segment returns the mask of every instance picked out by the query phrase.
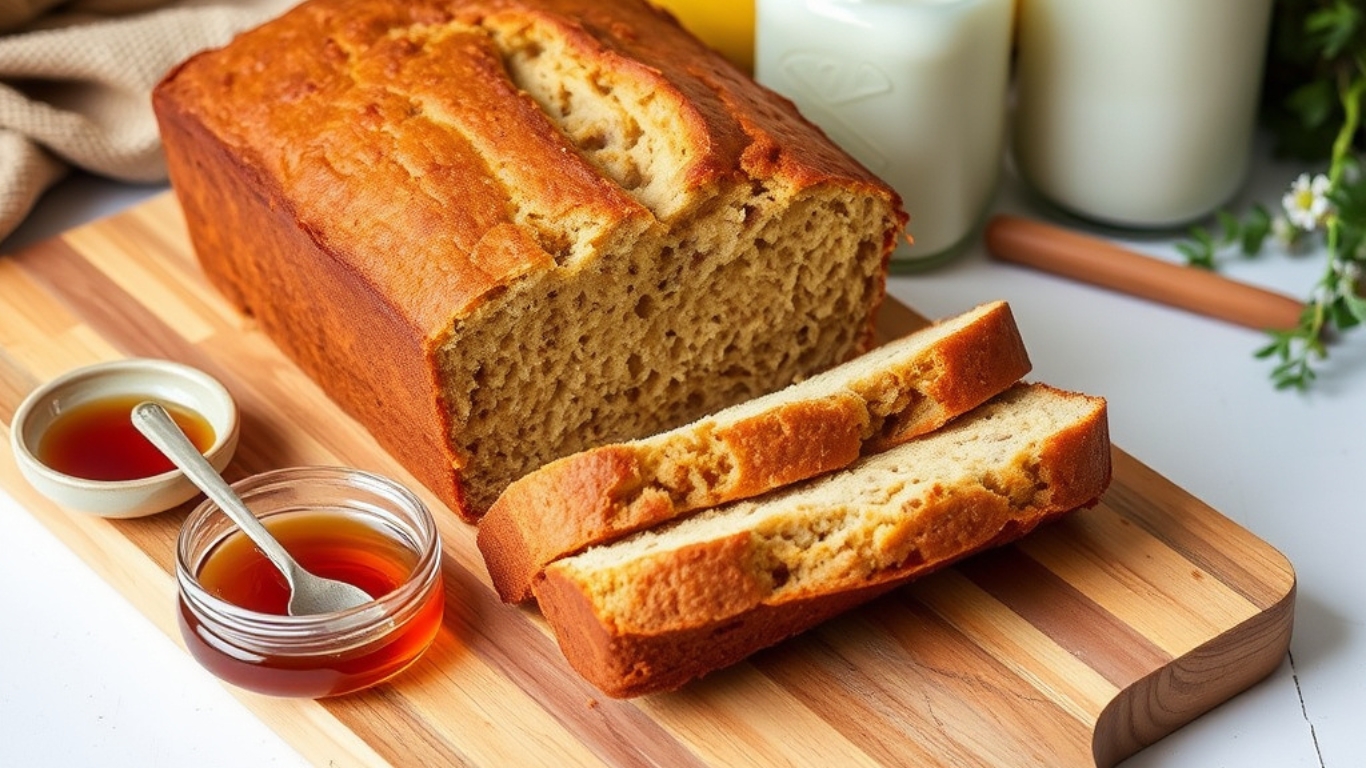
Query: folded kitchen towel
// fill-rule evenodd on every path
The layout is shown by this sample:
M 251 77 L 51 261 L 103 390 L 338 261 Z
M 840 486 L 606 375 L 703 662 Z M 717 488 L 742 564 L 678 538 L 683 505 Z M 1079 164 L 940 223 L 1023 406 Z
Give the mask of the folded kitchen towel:
M 114 179 L 132 182 L 163 181 L 166 173 L 155 120 L 150 105 L 150 90 L 170 68 L 201 49 L 223 45 L 236 33 L 278 15 L 299 0 L 73 0 L 0 0 L 0 240 L 21 223 L 41 194 L 73 166 Z

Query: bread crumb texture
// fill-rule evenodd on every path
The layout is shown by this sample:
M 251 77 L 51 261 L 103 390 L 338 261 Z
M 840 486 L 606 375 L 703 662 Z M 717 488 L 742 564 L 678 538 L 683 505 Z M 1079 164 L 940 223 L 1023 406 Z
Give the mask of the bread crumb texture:
M 869 340 L 871 317 L 882 297 L 886 256 L 906 219 L 894 193 L 839 151 L 781 98 L 761 89 L 647 5 L 633 0 L 424 0 L 412 3 L 313 1 L 185 67 L 157 97 L 178 189 L 185 187 L 187 218 L 208 273 L 273 335 L 294 337 L 292 354 L 396 454 L 427 449 L 381 428 L 384 373 L 364 370 L 363 353 L 379 368 L 394 365 L 384 333 L 416 334 L 422 354 L 402 381 L 430 381 L 429 402 L 410 421 L 439 423 L 472 509 L 483 511 L 509 482 L 552 459 L 604 443 L 641 437 L 782 387 L 855 355 Z M 261 226 L 254 219 L 205 223 L 236 209 L 189 187 L 212 166 L 182 134 L 208 130 L 270 211 L 285 211 L 316 245 L 326 268 L 308 276 L 312 282 L 335 280 L 353 307 L 264 309 L 270 293 L 250 287 L 280 265 L 257 264 L 205 228 Z M 377 308 L 373 327 L 347 312 Z M 340 350 L 315 349 L 323 338 Z
M 1020 385 L 930 435 L 867 457 L 845 470 L 751 500 L 722 506 L 559 561 L 551 567 L 577 584 L 605 627 L 614 633 L 650 635 L 696 624 L 700 615 L 710 623 L 765 605 L 779 605 L 813 595 L 870 584 L 889 573 L 903 573 L 954 559 L 1018 525 L 1033 527 L 1042 511 L 1061 504 L 1069 508 L 1092 498 L 1055 498 L 1054 478 L 1040 472 L 1040 464 L 1059 438 L 1103 419 L 1104 401 L 1079 395 L 1061 396 L 1047 387 Z M 1098 444 L 1085 448 L 1092 454 L 1109 448 Z M 1103 484 L 1092 482 L 1088 494 L 1098 493 Z
M 731 406 L 681 428 L 631 442 L 642 456 L 640 476 L 651 480 L 617 496 L 618 508 L 627 512 L 636 499 L 658 494 L 668 498 L 675 509 L 690 510 L 711 505 L 717 497 L 734 497 L 741 480 L 752 481 L 736 466 L 759 463 L 752 454 L 763 452 L 762 436 L 738 440 L 735 435 L 762 423 L 765 414 L 782 411 L 783 406 L 797 406 L 789 421 L 804 434 L 782 434 L 781 439 L 802 441 L 815 451 L 832 442 L 832 435 L 822 433 L 822 426 L 855 426 L 860 444 L 875 444 L 879 438 L 914 426 L 918 433 L 941 426 L 946 419 L 937 413 L 950 410 L 945 402 L 925 396 L 925 387 L 938 387 L 955 350 L 935 350 L 936 344 L 989 315 L 1010 314 L 1004 302 L 994 302 L 936 323 L 907 338 L 882 345 L 842 365 L 772 393 Z M 1022 350 L 1011 375 L 1018 379 L 1029 367 Z M 995 346 L 982 339 L 980 349 Z

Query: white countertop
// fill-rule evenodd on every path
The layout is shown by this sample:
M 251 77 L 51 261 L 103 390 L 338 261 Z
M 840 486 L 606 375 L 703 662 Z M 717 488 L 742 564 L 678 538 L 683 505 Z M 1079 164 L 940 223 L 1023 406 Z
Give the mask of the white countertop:
M 979 245 L 945 268 L 922 276 L 893 278 L 890 291 L 929 317 L 952 314 L 985 300 L 1003 298 L 1011 303 L 1035 365 L 1031 378 L 1108 397 L 1115 444 L 1284 552 L 1298 570 L 1298 597 L 1291 657 L 1270 678 L 1125 762 L 1124 766 L 1315 766 L 1345 768 L 1366 764 L 1366 557 L 1359 550 L 1366 535 L 1366 329 L 1350 333 L 1335 347 L 1312 393 L 1276 392 L 1267 381 L 1268 364 L 1251 356 L 1264 340 L 1258 333 L 988 260 Z M 0 491 L 0 766 L 289 766 L 305 764 L 299 756 L 7 495 Z M 34 216 L 0 248 L 1 254 L 137 202 L 162 187 L 129 187 L 75 175 L 46 196 Z M 1268 255 L 1226 269 L 1230 275 L 1304 297 L 1320 273 L 1322 258 Z M 1273 205 L 1297 168 L 1263 162 L 1246 195 Z M 1040 216 L 1008 182 L 997 208 Z M 1127 239 L 1137 249 L 1175 260 L 1169 238 Z

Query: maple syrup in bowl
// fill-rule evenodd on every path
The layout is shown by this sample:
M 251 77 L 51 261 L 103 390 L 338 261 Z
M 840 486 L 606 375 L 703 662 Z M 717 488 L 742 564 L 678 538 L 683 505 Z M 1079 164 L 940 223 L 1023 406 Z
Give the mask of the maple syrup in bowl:
M 234 401 L 222 384 L 202 371 L 173 361 L 135 358 L 100 363 L 71 370 L 36 388 L 20 404 L 11 423 L 11 446 L 22 474 L 33 487 L 67 509 L 115 518 L 139 517 L 172 508 L 198 495 L 198 489 L 131 425 L 130 412 L 138 402 L 150 400 L 160 403 L 216 469 L 222 471 L 232 457 L 238 441 L 239 419 Z
M 226 682 L 258 693 L 286 697 L 322 698 L 354 692 L 388 680 L 414 663 L 438 635 L 444 612 L 440 538 L 429 510 L 410 491 L 384 477 L 357 470 L 334 467 L 303 467 L 278 470 L 246 478 L 232 486 L 251 511 L 304 568 L 320 576 L 346 581 L 369 593 L 375 601 L 341 612 L 294 616 L 287 615 L 288 589 L 282 575 L 212 501 L 204 501 L 184 522 L 177 545 L 178 621 L 188 650 L 201 665 Z

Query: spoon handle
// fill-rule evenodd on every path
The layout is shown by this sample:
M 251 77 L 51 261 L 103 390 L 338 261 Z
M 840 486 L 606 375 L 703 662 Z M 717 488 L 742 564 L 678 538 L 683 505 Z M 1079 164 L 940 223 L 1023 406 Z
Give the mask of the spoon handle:
M 153 402 L 142 402 L 135 406 L 130 415 L 135 427 L 164 454 L 237 525 L 283 574 L 293 590 L 296 562 L 249 510 L 227 483 L 189 440 L 163 407 Z

